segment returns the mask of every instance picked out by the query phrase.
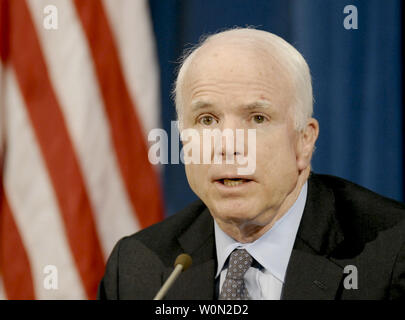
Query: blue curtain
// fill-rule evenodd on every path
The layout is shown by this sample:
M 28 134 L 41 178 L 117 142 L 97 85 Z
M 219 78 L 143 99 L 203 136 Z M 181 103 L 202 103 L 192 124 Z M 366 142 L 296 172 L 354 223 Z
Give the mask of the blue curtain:
M 170 95 L 175 77 L 176 62 L 186 47 L 196 43 L 202 35 L 237 26 L 253 26 L 279 35 L 295 46 L 304 56 L 311 69 L 315 102 L 313 115 L 320 121 L 320 134 L 312 163 L 314 172 L 336 175 L 355 182 L 383 195 L 402 201 L 404 197 L 403 125 L 404 119 L 402 103 L 402 32 L 401 0 L 365 0 L 361 1 L 295 0 L 149 0 L 157 44 L 161 75 L 162 126 L 170 134 L 170 121 L 175 120 L 175 110 Z M 164 166 L 163 175 L 166 214 L 171 215 L 197 198 L 189 188 L 182 164 L 170 164 Z M 349 4 L 357 7 L 358 19 L 358 29 L 345 29 L 343 21 L 349 15 L 342 10 Z

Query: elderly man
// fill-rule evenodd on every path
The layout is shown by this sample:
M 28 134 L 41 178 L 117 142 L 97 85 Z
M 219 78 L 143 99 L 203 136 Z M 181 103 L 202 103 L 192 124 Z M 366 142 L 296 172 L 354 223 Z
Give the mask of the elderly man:
M 310 163 L 319 129 L 318 123 L 312 116 L 312 90 L 309 69 L 303 57 L 290 45 L 282 39 L 270 33 L 253 29 L 235 29 L 216 34 L 207 38 L 185 58 L 179 72 L 176 84 L 176 104 L 180 129 L 193 129 L 201 133 L 206 129 L 254 130 L 256 140 L 255 169 L 252 174 L 242 175 L 237 172 L 238 163 L 186 163 L 186 174 L 191 187 L 201 200 L 162 222 L 119 241 L 109 259 L 104 277 L 99 288 L 99 297 L 103 299 L 152 299 L 172 271 L 174 259 L 181 253 L 188 253 L 193 259 L 193 265 L 181 275 L 167 294 L 166 299 L 391 299 L 405 297 L 405 214 L 404 205 L 376 194 L 359 186 L 339 178 L 312 173 Z M 230 152 L 224 147 L 219 150 L 210 150 L 224 158 Z M 230 155 L 234 157 L 244 152 L 236 148 Z

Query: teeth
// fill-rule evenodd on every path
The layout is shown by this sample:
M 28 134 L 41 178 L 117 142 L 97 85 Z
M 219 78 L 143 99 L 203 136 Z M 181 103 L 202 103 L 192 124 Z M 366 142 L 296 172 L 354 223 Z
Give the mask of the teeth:
M 223 182 L 224 180 L 224 185 L 227 186 L 231 186 L 231 187 L 239 185 L 243 183 L 245 181 L 242 179 L 236 180 L 224 179 Z

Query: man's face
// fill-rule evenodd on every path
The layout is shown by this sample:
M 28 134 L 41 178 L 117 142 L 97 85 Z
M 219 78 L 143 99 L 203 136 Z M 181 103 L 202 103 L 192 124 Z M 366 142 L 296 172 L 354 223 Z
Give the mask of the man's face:
M 253 174 L 246 176 L 238 175 L 237 170 L 240 166 L 236 160 L 233 164 L 226 164 L 224 159 L 221 164 L 186 164 L 186 174 L 191 188 L 206 205 L 219 225 L 225 229 L 231 225 L 242 227 L 263 227 L 273 222 L 286 201 L 296 188 L 300 170 L 298 145 L 299 135 L 294 126 L 293 90 L 291 82 L 282 66 L 267 56 L 264 52 L 257 49 L 246 49 L 234 44 L 216 44 L 207 44 L 197 52 L 184 79 L 183 91 L 183 127 L 196 129 L 202 134 L 203 129 L 232 129 L 256 129 L 256 169 Z M 248 148 L 245 138 L 245 155 Z

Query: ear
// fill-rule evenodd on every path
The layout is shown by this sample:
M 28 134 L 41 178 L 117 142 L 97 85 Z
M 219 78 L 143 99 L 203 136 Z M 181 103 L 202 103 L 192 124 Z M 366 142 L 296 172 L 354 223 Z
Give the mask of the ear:
M 297 150 L 296 149 L 297 165 L 299 171 L 306 169 L 310 164 L 316 141 L 318 137 L 319 131 L 319 124 L 317 120 L 311 117 L 307 122 L 307 123 L 304 129 L 298 133 Z

